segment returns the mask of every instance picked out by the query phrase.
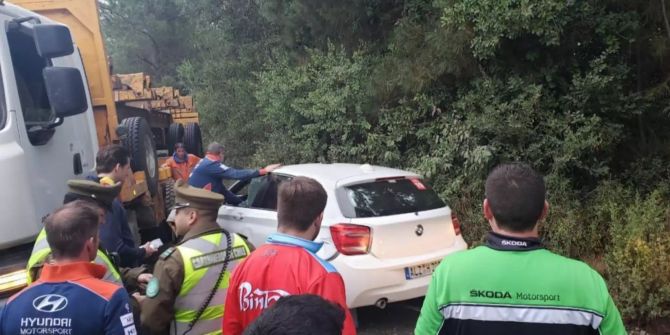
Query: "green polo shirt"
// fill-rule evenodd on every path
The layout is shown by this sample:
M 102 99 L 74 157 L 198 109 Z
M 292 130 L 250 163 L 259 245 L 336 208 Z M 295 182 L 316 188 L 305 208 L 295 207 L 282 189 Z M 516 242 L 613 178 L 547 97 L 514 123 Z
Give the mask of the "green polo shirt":
M 486 245 L 447 256 L 436 269 L 427 293 L 415 331 L 417 335 L 450 334 L 484 334 L 488 335 L 505 334 L 523 335 L 528 334 L 564 335 L 571 334 L 601 334 L 614 335 L 627 334 L 619 313 L 613 302 L 602 277 L 585 263 L 557 255 L 543 248 L 538 239 L 516 239 L 490 232 Z

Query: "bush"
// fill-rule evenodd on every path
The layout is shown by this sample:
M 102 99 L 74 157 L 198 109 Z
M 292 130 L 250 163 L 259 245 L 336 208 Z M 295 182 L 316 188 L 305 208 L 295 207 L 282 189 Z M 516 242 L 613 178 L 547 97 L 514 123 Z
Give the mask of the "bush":
M 565 181 L 558 183 L 549 178 L 548 187 L 549 191 L 550 213 L 546 221 L 542 226 L 542 234 L 549 249 L 567 256 L 584 260 L 605 276 L 610 291 L 624 319 L 631 321 L 643 322 L 669 315 L 670 297 L 670 231 L 668 220 L 666 181 L 657 181 L 656 190 L 646 194 L 634 185 L 626 185 L 611 181 L 602 182 L 596 189 L 581 196 L 568 188 Z
M 608 201 L 602 204 L 601 214 L 608 214 L 601 218 L 610 222 L 611 241 L 605 257 L 607 268 L 606 273 L 610 290 L 624 318 L 630 320 L 648 321 L 660 317 L 669 315 L 668 310 L 670 306 L 670 240 L 670 230 L 668 224 L 667 198 L 663 198 L 661 191 L 654 191 L 645 198 L 637 194 L 622 202 L 617 201 L 618 194 L 612 194 Z
M 607 256 L 609 286 L 612 293 L 624 318 L 630 320 L 648 321 L 652 319 L 669 315 L 670 299 L 670 284 L 668 280 L 670 276 L 670 237 L 667 233 L 662 235 L 651 235 L 646 238 L 623 238 L 615 243 L 612 250 Z

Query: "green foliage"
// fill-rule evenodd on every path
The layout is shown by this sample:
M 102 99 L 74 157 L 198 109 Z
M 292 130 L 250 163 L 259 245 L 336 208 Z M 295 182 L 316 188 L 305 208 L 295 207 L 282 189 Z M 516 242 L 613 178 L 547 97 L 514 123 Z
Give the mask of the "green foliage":
M 102 28 L 107 39 L 108 51 L 112 61 L 114 73 L 124 73 L 143 72 L 151 74 L 158 83 L 164 83 L 168 85 L 179 85 L 176 68 L 192 51 L 191 43 L 186 43 L 192 36 L 196 21 L 191 18 L 199 16 L 208 1 L 200 1 L 195 6 L 192 1 L 176 0 L 161 1 L 155 0 L 108 0 L 100 3 Z
M 665 26 L 669 14 L 662 1 L 456 0 L 413 0 L 407 1 L 207 0 L 185 3 L 173 0 L 167 8 L 147 13 L 155 1 L 108 1 L 110 10 L 103 20 L 115 60 L 140 54 L 150 45 L 143 28 L 162 46 L 153 54 L 165 64 L 157 74 L 177 79 L 195 94 L 207 139 L 223 142 L 229 161 L 236 165 L 311 162 L 367 162 L 412 170 L 424 175 L 460 217 L 467 241 L 478 244 L 489 228 L 482 217 L 483 183 L 490 168 L 502 162 L 526 161 L 546 176 L 551 213 L 541 228 L 548 247 L 562 254 L 588 260 L 605 275 L 625 317 L 644 321 L 661 315 L 668 307 L 668 259 L 670 234 L 662 204 L 668 199 L 665 185 L 670 185 L 670 62 L 670 28 Z M 124 66 L 129 69 L 139 62 L 129 59 Z M 173 13 L 182 13 L 173 20 L 166 19 Z
M 254 72 L 260 70 L 265 62 L 273 58 L 274 47 L 279 43 L 277 38 L 267 32 L 271 28 L 266 20 L 259 14 L 259 6 L 255 1 L 239 0 L 226 0 L 215 6 L 211 6 L 207 14 L 200 16 L 195 29 L 195 35 L 190 37 L 193 44 L 194 52 L 178 69 L 180 76 L 195 95 L 198 110 L 206 141 L 218 141 L 225 146 L 228 164 L 243 166 L 250 163 L 258 148 L 269 145 L 266 137 L 271 125 L 266 125 L 257 105 L 255 96 L 256 78 Z
M 300 67 L 290 67 L 287 61 L 276 62 L 270 69 L 260 74 L 257 94 L 258 106 L 264 113 L 265 121 L 272 126 L 272 132 L 288 138 L 296 144 L 287 147 L 282 156 L 286 159 L 297 162 L 306 161 L 326 162 L 341 161 L 355 161 L 361 148 L 358 146 L 364 142 L 371 123 L 365 120 L 369 110 L 367 92 L 362 79 L 368 76 L 367 67 L 362 56 L 356 53 L 351 59 L 342 51 L 331 46 L 331 50 L 324 52 L 309 50 L 310 63 Z M 261 149 L 259 155 L 266 158 L 269 153 Z
M 601 219 L 610 221 L 611 244 L 605 258 L 610 288 L 624 318 L 646 321 L 667 315 L 670 304 L 670 283 L 667 279 L 670 275 L 670 227 L 668 223 L 667 197 L 662 196 L 661 191 L 656 191 L 643 198 L 638 194 L 624 196 L 629 202 L 623 206 L 610 195 L 606 196 Z
M 571 7 L 571 1 L 559 0 L 547 0 L 543 1 L 525 0 L 469 0 L 463 1 L 439 0 L 440 7 L 444 8 L 443 23 L 448 26 L 460 27 L 474 35 L 471 44 L 472 51 L 477 58 L 484 59 L 493 56 L 500 45 L 502 39 L 513 39 L 530 34 L 538 37 L 544 45 L 558 45 L 563 28 L 567 24 Z

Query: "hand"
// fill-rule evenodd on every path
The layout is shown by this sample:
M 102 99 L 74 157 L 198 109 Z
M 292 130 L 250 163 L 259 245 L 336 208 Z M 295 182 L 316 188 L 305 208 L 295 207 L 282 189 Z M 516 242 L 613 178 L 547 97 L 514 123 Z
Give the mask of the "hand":
M 148 242 L 143 245 L 139 247 L 142 248 L 145 250 L 145 257 L 149 257 L 157 251 L 157 249 L 155 249 L 151 246 L 151 242 Z
M 153 278 L 153 275 L 150 273 L 143 273 L 139 275 L 137 279 L 138 285 L 143 291 L 146 290 L 147 285 L 149 281 Z
M 282 166 L 280 165 L 282 164 L 272 164 L 267 166 L 263 169 L 268 173 L 271 172 L 276 169 Z
M 132 297 L 136 299 L 141 306 L 142 302 L 146 299 L 146 296 L 141 294 L 137 292 L 136 292 L 132 294 Z

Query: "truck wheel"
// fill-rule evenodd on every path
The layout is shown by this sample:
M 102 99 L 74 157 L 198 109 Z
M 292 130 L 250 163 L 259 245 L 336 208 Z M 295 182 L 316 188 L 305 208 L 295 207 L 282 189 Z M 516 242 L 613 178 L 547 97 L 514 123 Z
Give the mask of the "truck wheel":
M 175 144 L 183 141 L 184 133 L 184 128 L 182 124 L 176 123 L 172 123 L 174 124 L 170 124 L 168 131 L 167 142 L 169 154 L 172 155 L 174 152 L 174 146 Z
M 174 181 L 170 180 L 169 180 L 163 183 L 163 195 L 165 211 L 165 214 L 168 215 L 174 206 L 175 204 L 175 198 Z
M 142 237 L 142 232 L 147 229 L 153 228 L 158 226 L 158 223 L 156 222 L 154 209 L 152 207 L 148 206 L 141 205 L 136 207 L 135 210 L 137 219 L 137 223 L 140 234 Z
M 134 209 L 130 209 L 126 211 L 127 215 L 127 219 L 128 223 L 135 245 L 140 245 L 141 241 L 140 231 L 139 228 L 138 223 L 137 214 Z
M 156 155 L 155 145 L 149 125 L 145 119 L 141 117 L 131 117 L 122 120 L 121 124 L 128 129 L 128 133 L 123 142 L 124 147 L 127 148 L 131 155 L 131 167 L 133 171 L 144 171 L 148 189 L 151 194 L 156 194 L 158 187 L 158 167 Z
M 195 155 L 200 157 L 204 157 L 202 142 L 201 131 L 199 125 L 196 123 L 188 123 L 184 128 L 184 144 L 187 152 Z

